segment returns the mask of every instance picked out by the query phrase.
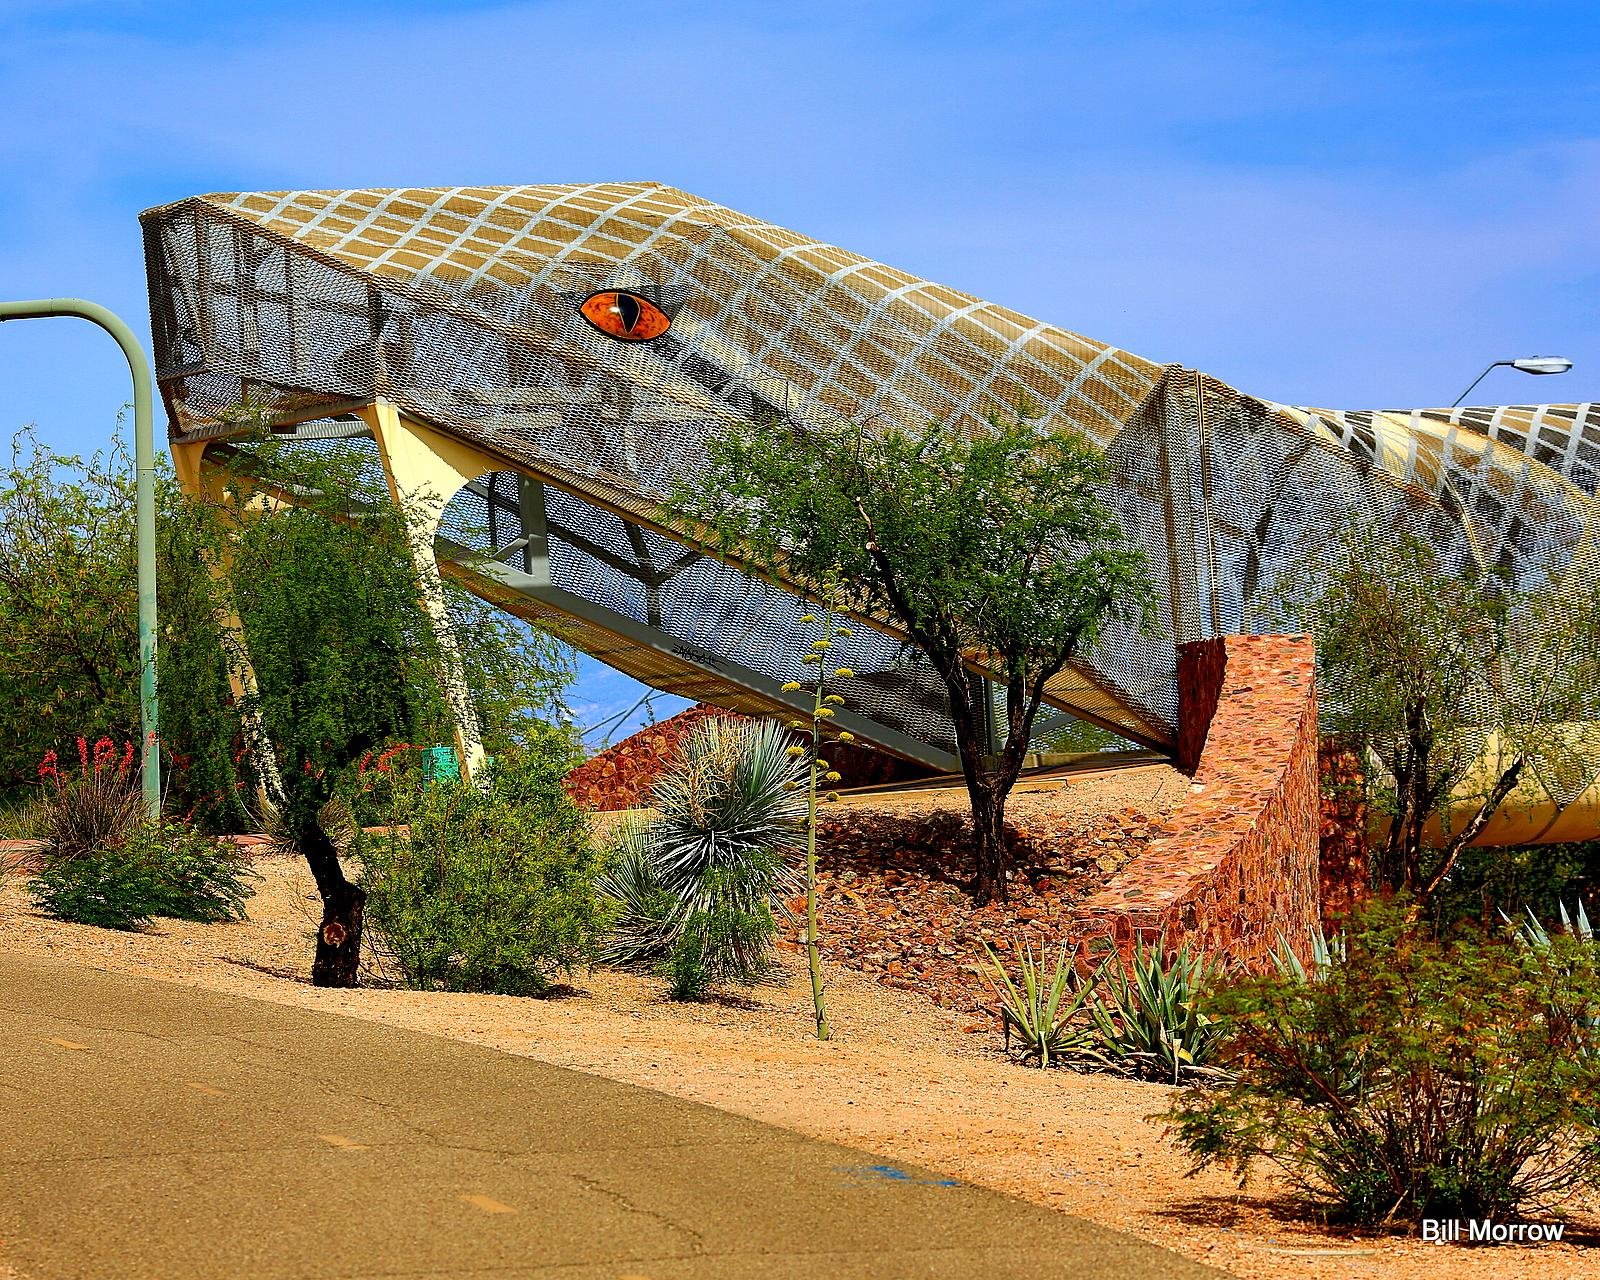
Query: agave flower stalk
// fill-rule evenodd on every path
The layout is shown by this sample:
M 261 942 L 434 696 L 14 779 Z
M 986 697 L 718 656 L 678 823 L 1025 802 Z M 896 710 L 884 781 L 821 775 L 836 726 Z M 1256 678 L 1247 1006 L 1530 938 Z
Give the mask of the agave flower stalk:
M 851 635 L 850 629 L 840 623 L 836 610 L 840 589 L 838 581 L 830 579 L 824 586 L 820 637 L 813 641 L 801 661 L 817 667 L 809 729 L 809 765 L 807 779 L 805 883 L 806 887 L 806 924 L 805 943 L 813 1000 L 817 1039 L 826 1040 L 832 1036 L 826 1013 L 825 986 L 821 964 L 817 908 L 817 853 L 819 804 L 838 801 L 838 793 L 822 787 L 842 780 L 822 754 L 825 733 L 837 707 L 844 704 L 843 696 L 829 692 L 829 652 L 838 637 Z M 836 667 L 831 672 L 837 678 L 852 674 L 848 668 Z M 818 624 L 816 616 L 807 612 L 800 620 L 806 624 Z M 805 734 L 805 722 L 792 722 L 791 726 Z M 849 741 L 853 735 L 839 732 L 838 740 Z M 798 682 L 792 682 L 794 690 L 801 687 Z

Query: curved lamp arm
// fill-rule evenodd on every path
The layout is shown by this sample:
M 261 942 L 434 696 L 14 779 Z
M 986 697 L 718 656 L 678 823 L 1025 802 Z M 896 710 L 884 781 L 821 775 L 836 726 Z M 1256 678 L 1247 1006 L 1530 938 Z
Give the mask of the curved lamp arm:
M 151 819 L 160 817 L 161 793 L 156 685 L 155 456 L 153 433 L 152 383 L 150 366 L 134 333 L 115 313 L 98 304 L 80 299 L 62 298 L 0 302 L 0 321 L 70 316 L 89 320 L 110 334 L 118 343 L 127 359 L 133 383 L 136 481 L 136 539 L 141 728 L 142 732 L 141 771 L 143 796 Z
M 1459 406 L 1462 402 L 1483 379 L 1490 372 L 1497 367 L 1513 365 L 1514 361 L 1502 360 L 1494 362 L 1487 366 L 1459 396 L 1451 404 L 1451 408 Z
M 1573 367 L 1573 362 L 1563 357 L 1539 356 L 1492 362 L 1452 404 L 1451 408 L 1459 406 L 1462 401 L 1492 369 L 1503 366 L 1512 367 L 1529 374 L 1545 376 L 1565 373 Z

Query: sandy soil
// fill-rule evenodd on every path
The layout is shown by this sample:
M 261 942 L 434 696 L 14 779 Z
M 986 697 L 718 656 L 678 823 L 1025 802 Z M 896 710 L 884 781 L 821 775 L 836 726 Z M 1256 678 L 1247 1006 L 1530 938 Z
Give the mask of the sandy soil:
M 104 968 L 380 1021 L 472 1042 L 664 1091 L 809 1135 L 846 1142 L 1133 1232 L 1248 1278 L 1574 1277 L 1600 1275 L 1600 1204 L 1574 1205 L 1569 1242 L 1539 1247 L 1464 1248 L 1329 1232 L 1298 1218 L 1277 1184 L 1265 1179 L 1241 1195 L 1223 1175 L 1184 1178 L 1184 1164 L 1149 1116 L 1167 1105 L 1169 1089 L 1110 1077 L 1032 1070 L 1004 1061 L 988 1028 L 972 1029 L 972 1018 L 838 968 L 830 976 L 830 1003 L 837 1039 L 823 1045 L 809 1038 L 809 994 L 794 963 L 787 982 L 746 998 L 688 1007 L 663 1000 L 657 983 L 614 973 L 583 974 L 558 999 L 538 1000 L 370 989 L 332 993 L 304 984 L 315 926 L 313 885 L 300 864 L 267 858 L 258 865 L 264 877 L 247 922 L 212 927 L 160 920 L 149 933 L 128 935 L 51 921 L 34 914 L 15 875 L 0 886 L 0 948 L 65 955 Z

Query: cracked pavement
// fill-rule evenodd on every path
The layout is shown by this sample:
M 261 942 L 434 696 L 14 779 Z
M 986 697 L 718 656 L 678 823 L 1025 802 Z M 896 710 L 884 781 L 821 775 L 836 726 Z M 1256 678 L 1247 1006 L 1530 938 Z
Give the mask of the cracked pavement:
M 1129 1236 L 998 1194 L 640 1088 L 402 1029 L 101 971 L 65 961 L 0 953 L 0 1276 L 11 1266 L 20 1280 L 383 1277 L 606 1277 L 612 1280 L 766 1276 L 795 1271 L 823 1277 L 1196 1277 L 1222 1274 Z

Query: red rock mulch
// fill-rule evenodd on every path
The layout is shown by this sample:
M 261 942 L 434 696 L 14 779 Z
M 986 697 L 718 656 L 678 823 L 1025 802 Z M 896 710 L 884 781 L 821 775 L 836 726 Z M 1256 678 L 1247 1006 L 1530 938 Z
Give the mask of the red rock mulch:
M 1012 832 L 1013 875 L 1007 903 L 976 908 L 971 896 L 970 820 L 953 808 L 903 815 L 860 808 L 830 816 L 826 824 L 818 874 L 822 944 L 826 960 L 864 973 L 887 986 L 918 992 L 943 1006 L 975 1013 L 993 1007 L 993 993 L 981 974 L 986 944 L 1008 959 L 1017 943 L 1051 951 L 1070 935 L 1074 909 L 1148 844 L 1152 817 L 1128 808 L 1083 825 L 1022 802 Z M 797 944 L 804 899 L 795 902 Z M 972 1022 L 970 1030 L 991 1029 L 988 1019 Z

